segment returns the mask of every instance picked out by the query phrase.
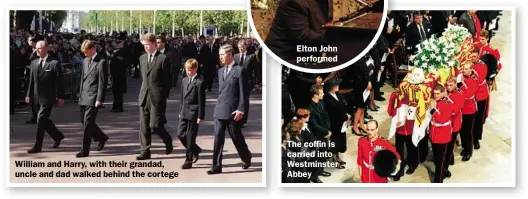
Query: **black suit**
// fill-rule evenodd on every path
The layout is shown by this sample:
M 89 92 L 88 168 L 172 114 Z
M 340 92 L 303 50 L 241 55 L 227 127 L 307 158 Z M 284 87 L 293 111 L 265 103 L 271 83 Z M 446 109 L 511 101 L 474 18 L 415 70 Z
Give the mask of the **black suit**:
M 329 93 L 325 94 L 323 99 L 325 106 L 327 112 L 330 120 L 330 126 L 332 134 L 330 140 L 335 143 L 335 147 L 330 150 L 335 153 L 340 152 L 342 153 L 345 152 L 347 147 L 346 142 L 346 134 L 341 132 L 342 127 L 344 122 L 348 119 L 347 105 L 346 105 L 344 97 L 338 92 L 336 92 L 337 100 Z
M 96 102 L 103 103 L 105 99 L 108 80 L 108 70 L 107 61 L 98 53 L 93 59 L 85 58 L 83 64 L 83 68 L 81 76 L 79 104 L 81 108 L 81 123 L 83 124 L 84 132 L 83 142 L 81 152 L 88 154 L 90 150 L 91 141 L 92 137 L 96 141 L 106 141 L 107 137 L 95 123 L 98 113 L 99 107 L 95 107 Z
M 200 54 L 199 63 L 201 66 L 200 73 L 202 76 L 204 80 L 205 85 L 207 89 L 211 90 L 213 85 L 213 80 L 216 69 L 217 64 L 218 66 L 219 60 L 219 51 L 218 49 L 214 44 L 212 49 L 211 50 L 210 44 L 203 44 L 200 50 Z
M 175 48 L 177 49 L 171 48 L 165 48 L 164 52 L 171 61 L 172 74 L 173 74 L 172 86 L 175 87 L 178 81 L 178 77 L 181 69 L 182 67 L 182 52 L 181 48 Z
M 416 48 L 416 44 L 417 45 L 424 41 L 431 36 L 431 28 L 429 23 L 424 20 L 420 29 L 422 31 L 420 34 L 418 24 L 414 23 L 411 23 L 406 29 L 405 35 L 405 39 L 406 43 L 405 43 L 407 50 L 408 54 L 412 54 L 416 53 L 418 49 Z
M 316 103 L 312 101 L 308 107 L 310 111 L 310 115 L 309 126 L 312 131 L 312 133 L 316 136 L 317 140 L 324 141 L 328 139 L 324 137 L 327 136 L 331 130 L 330 118 L 329 117 L 328 113 L 325 108 L 324 102 L 321 100 L 317 103 Z
M 289 62 L 295 63 L 298 56 L 305 56 L 306 53 L 298 53 L 296 49 L 297 45 L 320 46 L 323 42 L 326 31 L 323 27 L 329 20 L 328 1 L 302 0 L 282 0 L 279 4 L 271 27 L 265 42 L 269 49 L 279 57 Z
M 442 35 L 442 34 L 445 30 L 449 21 L 449 16 L 451 16 L 454 14 L 452 10 L 432 10 L 430 11 L 431 19 L 431 23 L 433 31 L 433 34 L 436 34 L 438 37 Z
M 201 151 L 201 149 L 196 143 L 196 138 L 199 126 L 197 123 L 197 119 L 203 120 L 205 116 L 205 104 L 206 98 L 205 91 L 205 87 L 203 84 L 203 80 L 197 76 L 189 83 L 190 77 L 186 77 L 182 79 L 180 111 L 179 118 L 180 116 L 179 129 L 179 138 L 181 142 L 186 148 L 186 163 L 192 163 L 193 154 L 195 155 Z
M 112 86 L 114 99 L 113 106 L 112 110 L 123 111 L 123 94 L 126 90 L 126 68 L 128 67 L 129 63 L 127 59 L 127 54 L 124 49 L 118 49 L 114 54 L 110 63 L 109 62 L 110 69 L 110 73 L 112 77 L 113 83 L 112 81 Z
M 241 121 L 235 121 L 233 112 L 237 111 L 245 113 L 246 107 L 249 102 L 245 96 L 246 86 L 246 77 L 242 67 L 237 65 L 233 65 L 226 75 L 225 72 L 228 66 L 225 66 L 219 70 L 218 74 L 219 80 L 219 92 L 216 105 L 215 106 L 214 116 L 215 120 L 215 136 L 213 158 L 213 168 L 221 168 L 222 164 L 223 147 L 225 140 L 225 130 L 227 129 L 241 159 L 245 162 L 251 161 L 251 154 L 245 141 L 245 139 L 241 131 Z
M 150 54 L 146 53 L 141 56 L 139 60 L 139 67 L 141 71 L 142 81 L 139 97 L 140 111 L 140 137 L 141 153 L 149 153 L 151 145 L 151 136 L 153 133 L 159 135 L 163 140 L 166 145 L 172 144 L 172 138 L 166 130 L 164 126 L 166 122 L 165 114 L 167 101 L 172 87 L 172 72 L 170 60 L 166 55 L 156 52 L 149 63 L 149 58 Z
M 257 63 L 256 56 L 253 54 L 246 53 L 244 56 L 244 60 L 241 60 L 242 56 L 240 52 L 234 55 L 235 64 L 243 67 L 246 74 L 246 89 L 245 93 L 246 101 L 248 101 L 248 103 L 244 112 L 244 116 L 243 121 L 244 125 L 247 121 L 249 114 L 249 109 L 250 105 L 249 96 L 254 85 L 255 81 L 253 78 L 253 74 L 254 74 Z
M 457 23 L 460 24 L 467 29 L 474 39 L 476 33 L 476 29 L 474 21 L 472 16 L 466 11 L 458 19 Z
M 311 96 L 310 89 L 312 85 L 316 84 L 317 74 L 310 73 L 306 73 L 290 69 L 289 75 L 286 83 L 292 99 L 296 108 L 307 108 L 311 100 Z
M 38 150 L 42 149 L 42 144 L 44 137 L 44 131 L 47 131 L 54 140 L 57 141 L 65 137 L 55 126 L 49 118 L 54 104 L 56 103 L 56 98 L 63 99 L 64 90 L 63 87 L 62 70 L 59 61 L 48 56 L 41 65 L 40 59 L 35 59 L 31 62 L 30 69 L 31 67 L 27 94 L 26 97 L 30 97 L 37 111 L 38 108 L 37 119 L 37 134 L 34 148 Z

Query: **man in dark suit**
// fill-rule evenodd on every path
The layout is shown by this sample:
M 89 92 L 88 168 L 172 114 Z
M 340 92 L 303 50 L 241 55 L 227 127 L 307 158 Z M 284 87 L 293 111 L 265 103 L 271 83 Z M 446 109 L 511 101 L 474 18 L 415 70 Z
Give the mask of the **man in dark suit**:
M 36 59 L 39 59 L 36 48 L 37 38 L 33 36 L 29 36 L 27 41 L 29 45 L 30 48 L 26 50 L 30 53 L 29 58 L 29 59 L 31 62 Z M 32 100 L 30 104 L 32 116 L 30 119 L 31 120 L 26 121 L 26 124 L 36 124 L 37 122 L 37 114 L 39 109 L 37 104 L 33 101 Z M 26 66 L 26 74 L 30 72 L 31 68 L 31 66 L 30 64 L 27 68 Z
M 54 140 L 53 148 L 57 148 L 64 136 L 55 126 L 49 118 L 57 97 L 58 105 L 62 105 L 64 102 L 63 97 L 64 91 L 63 87 L 62 70 L 58 61 L 48 56 L 47 50 L 48 44 L 44 41 L 40 41 L 36 43 L 36 48 L 39 58 L 32 61 L 31 64 L 30 77 L 28 87 L 28 91 L 25 100 L 27 104 L 33 102 L 36 108 L 38 108 L 37 121 L 37 132 L 36 141 L 33 147 L 26 152 L 31 153 L 36 153 L 41 152 L 44 135 L 44 131 L 47 131 Z
M 165 115 L 167 100 L 169 96 L 172 85 L 172 72 L 170 60 L 166 55 L 156 50 L 156 35 L 149 33 L 142 36 L 143 43 L 146 53 L 141 56 L 139 60 L 139 65 L 142 81 L 139 98 L 140 110 L 140 141 L 141 151 L 140 155 L 135 158 L 138 160 L 143 160 L 150 159 L 151 155 L 150 151 L 152 134 L 158 134 L 162 138 L 166 148 L 166 154 L 170 154 L 173 150 L 172 138 L 163 125 L 166 121 Z
M 206 97 L 205 92 L 205 87 L 201 78 L 197 76 L 198 62 L 194 59 L 189 59 L 185 64 L 185 68 L 187 76 L 182 79 L 180 112 L 179 117 L 180 117 L 179 128 L 179 139 L 186 149 L 186 158 L 185 163 L 180 167 L 183 169 L 187 169 L 192 168 L 192 164 L 198 160 L 199 154 L 202 150 L 196 143 L 196 138 L 199 127 L 199 125 L 204 118 L 205 114 L 205 101 Z
M 453 16 L 454 12 L 453 10 L 432 10 L 430 11 L 431 19 L 431 23 L 433 31 L 433 34 L 436 34 L 439 38 L 448 26 L 448 23 L 450 23 L 454 21 L 454 20 Z
M 175 87 L 177 83 L 180 70 L 181 70 L 181 49 L 177 48 L 177 49 L 170 48 L 166 48 L 166 39 L 165 37 L 160 35 L 161 36 L 157 36 L 156 42 L 158 51 L 162 54 L 164 54 L 170 59 L 173 79 L 172 80 L 172 87 Z
M 477 30 L 476 29 L 475 22 L 473 16 L 476 12 L 476 10 L 469 10 L 465 12 L 462 13 L 459 19 L 458 17 L 457 23 L 460 24 L 467 29 L 474 39 Z
M 223 148 L 225 140 L 225 130 L 227 129 L 240 157 L 244 163 L 242 167 L 244 169 L 248 169 L 251 164 L 251 155 L 240 128 L 242 119 L 243 119 L 248 102 L 244 92 L 246 91 L 246 78 L 244 70 L 241 66 L 236 65 L 233 56 L 234 48 L 230 45 L 225 45 L 220 48 L 219 52 L 220 60 L 224 67 L 220 69 L 218 73 L 219 81 L 219 92 L 214 112 L 215 124 L 215 136 L 213 158 L 213 164 L 212 169 L 207 171 L 208 174 L 213 174 L 222 173 L 222 164 Z
M 310 89 L 311 95 L 312 95 L 310 104 L 308 105 L 308 109 L 310 112 L 310 117 L 308 122 L 308 126 L 311 131 L 316 138 L 316 140 L 323 142 L 328 143 L 328 141 L 332 135 L 331 128 L 331 123 L 330 118 L 324 104 L 323 99 L 324 94 L 323 90 L 323 86 L 319 85 L 313 85 Z M 327 177 L 331 175 L 329 172 L 324 171 L 324 168 L 322 168 L 317 172 L 321 175 Z M 321 147 L 318 151 L 328 151 L 328 147 Z M 325 160 L 327 158 L 317 158 L 320 162 Z M 318 182 L 315 178 L 311 180 Z
M 414 12 L 413 13 L 413 23 L 409 24 L 409 25 L 406 29 L 405 37 L 407 52 L 410 55 L 415 54 L 418 50 L 417 45 L 426 40 L 430 37 L 431 33 L 430 24 L 428 23 L 423 23 L 423 16 L 421 12 L 417 11 L 416 11 Z
M 307 0 L 284 0 L 279 3 L 273 22 L 265 42 L 269 49 L 279 57 L 290 63 L 295 63 L 298 56 L 305 56 L 307 53 L 297 53 L 297 45 L 320 46 L 323 42 L 326 31 L 322 26 L 331 20 L 332 6 L 329 6 L 329 0 L 305 1 Z
M 83 64 L 83 69 L 81 75 L 80 93 L 79 104 L 81 108 L 81 122 L 83 125 L 84 131 L 83 142 L 81 151 L 76 154 L 77 158 L 85 157 L 89 156 L 91 141 L 92 137 L 95 141 L 99 141 L 98 151 L 102 150 L 108 138 L 97 125 L 95 122 L 97 117 L 98 111 L 105 99 L 108 77 L 107 61 L 100 55 L 97 52 L 93 41 L 89 40 L 85 40 L 81 46 L 81 51 L 86 55 Z
M 213 85 L 213 81 L 214 75 L 216 71 L 216 66 L 218 65 L 219 61 L 218 53 L 218 49 L 214 44 L 214 39 L 211 35 L 207 39 L 207 44 L 203 44 L 200 50 L 199 59 L 199 63 L 201 67 L 200 71 L 202 76 L 204 80 L 205 85 L 209 92 L 211 91 Z
M 250 104 L 249 97 L 250 93 L 254 86 L 255 82 L 255 70 L 257 67 L 257 60 L 255 54 L 250 54 L 247 50 L 246 40 L 239 40 L 238 45 L 239 53 L 235 54 L 234 56 L 235 64 L 239 66 L 242 66 L 246 74 L 246 75 L 248 81 L 246 83 L 247 85 L 245 93 L 246 101 L 248 101 L 248 103 L 245 110 L 243 111 L 245 112 L 244 117 L 242 121 L 243 125 L 247 123 L 247 121 L 249 113 L 249 108 Z
M 127 50 L 123 49 L 124 42 L 120 42 L 118 45 L 118 49 L 115 51 L 111 61 L 109 65 L 110 67 L 110 73 L 112 77 L 112 84 L 113 94 L 114 98 L 113 105 L 111 112 L 123 112 L 123 94 L 126 90 L 126 69 L 130 63 L 128 58 L 129 56 Z

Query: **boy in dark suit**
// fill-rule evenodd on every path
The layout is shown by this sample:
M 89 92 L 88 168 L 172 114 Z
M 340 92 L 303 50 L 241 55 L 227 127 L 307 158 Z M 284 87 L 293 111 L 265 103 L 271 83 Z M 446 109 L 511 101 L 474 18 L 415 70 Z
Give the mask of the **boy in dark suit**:
M 180 114 L 179 115 L 180 120 L 179 125 L 179 139 L 186 149 L 186 159 L 184 163 L 181 167 L 183 169 L 188 169 L 192 168 L 192 163 L 195 163 L 199 159 L 199 154 L 202 150 L 196 143 L 196 138 L 199 126 L 205 115 L 205 98 L 206 100 L 204 81 L 197 75 L 198 63 L 195 59 L 188 59 L 184 65 L 187 75 L 182 81 Z

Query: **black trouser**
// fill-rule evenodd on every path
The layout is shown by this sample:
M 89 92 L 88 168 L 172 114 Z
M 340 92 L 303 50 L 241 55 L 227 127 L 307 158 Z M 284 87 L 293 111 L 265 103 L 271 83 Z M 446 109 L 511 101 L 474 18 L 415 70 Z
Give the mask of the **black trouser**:
M 30 120 L 32 121 L 36 121 L 38 116 L 39 109 L 40 109 L 38 104 L 35 104 L 37 103 L 33 101 L 35 100 L 31 100 L 30 103 L 31 108 L 31 112 L 32 116 Z
M 202 72 L 203 70 L 202 76 L 204 80 L 205 86 L 208 90 L 212 89 L 213 85 L 214 78 L 214 74 L 216 70 L 216 67 L 213 65 L 203 65 Z
M 146 153 L 150 152 L 152 134 L 158 134 L 165 144 L 172 143 L 172 138 L 165 128 L 164 125 L 166 121 L 165 116 L 166 104 L 161 104 L 157 107 L 153 105 L 149 97 L 147 95 L 145 106 L 140 108 L 140 145 L 141 153 Z
M 429 135 L 427 134 L 425 134 L 425 137 L 420 140 L 418 144 L 418 149 L 419 161 L 423 163 L 424 162 L 427 160 L 427 156 L 429 151 Z
M 126 88 L 126 83 L 125 76 L 116 76 L 114 77 L 113 88 L 113 94 L 114 98 L 112 110 L 123 110 L 123 92 Z
M 433 183 L 442 183 L 443 181 L 443 176 L 445 173 L 445 162 L 447 156 L 446 155 L 448 150 L 448 145 L 447 143 L 441 144 L 436 143 L 432 143 L 433 154 L 434 158 L 435 170 L 434 176 Z
M 81 122 L 83 125 L 84 134 L 83 138 L 83 142 L 81 151 L 85 153 L 89 153 L 91 144 L 91 141 L 92 137 L 95 142 L 103 140 L 106 140 L 108 137 L 102 131 L 95 122 L 96 122 L 96 120 L 99 108 L 97 108 L 94 106 L 84 106 L 80 105 L 81 110 L 80 115 Z
M 56 141 L 61 139 L 65 137 L 64 136 L 56 127 L 53 123 L 52 120 L 49 119 L 53 105 L 37 105 L 39 106 L 39 110 L 37 116 L 37 132 L 36 141 L 34 147 L 34 148 L 38 149 L 42 149 L 42 147 L 44 136 L 44 131 L 47 131 L 50 136 Z
M 462 126 L 460 132 L 462 148 L 467 154 L 472 155 L 473 149 L 473 128 L 474 124 L 475 114 L 470 114 L 466 115 L 463 115 L 462 124 Z
M 249 116 L 250 100 L 249 95 L 250 97 L 250 91 L 248 88 L 244 94 L 245 94 L 244 98 L 245 96 L 247 103 L 245 107 L 243 116 L 242 121 L 241 119 L 242 124 L 246 124 Z
M 478 141 L 482 139 L 483 129 L 483 125 L 484 125 L 486 110 L 488 101 L 488 97 L 487 99 L 479 101 L 477 101 L 477 111 L 475 115 L 474 126 L 474 137 L 473 142 L 474 144 L 478 142 Z
M 217 168 L 221 168 L 222 166 L 223 151 L 225 139 L 225 132 L 227 128 L 227 130 L 240 157 L 244 161 L 249 161 L 251 158 L 251 154 L 249 150 L 244 137 L 241 131 L 240 126 L 241 125 L 240 121 L 215 119 L 215 135 L 213 157 L 213 167 Z
M 189 120 L 181 118 L 179 124 L 179 133 L 178 137 L 179 139 L 186 149 L 186 158 L 185 163 L 191 164 L 193 160 L 193 155 L 198 153 L 202 150 L 201 149 L 196 143 L 197 131 L 198 133 L 199 126 L 197 123 L 197 119 Z
M 402 160 L 404 160 L 404 149 L 406 146 L 407 150 L 407 155 L 405 159 L 405 161 L 401 161 L 399 173 L 397 174 L 402 175 L 405 168 L 405 163 L 410 166 L 408 167 L 411 168 L 415 168 L 419 165 L 419 160 L 416 146 L 412 143 L 412 135 L 403 135 L 396 133 L 395 139 L 396 143 L 395 142 L 397 152 L 400 154 Z
M 450 163 L 452 160 L 454 163 L 454 148 L 457 136 L 458 136 L 458 132 L 453 132 L 451 136 L 451 140 L 448 144 L 447 148 L 446 161 L 444 162 L 445 168 L 445 170 L 447 170 L 449 169 Z
M 175 87 L 176 87 L 177 83 L 178 83 L 178 79 L 180 72 L 180 68 L 175 68 L 173 71 L 173 75 L 172 86 Z

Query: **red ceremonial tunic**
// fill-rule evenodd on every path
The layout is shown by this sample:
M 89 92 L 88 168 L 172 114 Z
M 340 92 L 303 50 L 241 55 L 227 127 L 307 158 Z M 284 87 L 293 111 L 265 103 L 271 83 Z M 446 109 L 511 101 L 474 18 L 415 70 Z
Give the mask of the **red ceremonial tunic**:
M 386 150 L 392 151 L 400 161 L 401 159 L 400 155 L 397 152 L 394 146 L 387 140 L 383 138 L 379 137 L 372 142 L 366 137 L 361 137 L 358 142 L 358 148 L 357 163 L 361 168 L 361 181 L 364 183 L 387 183 L 387 178 L 378 176 L 375 171 L 373 166 L 374 162 L 374 158 L 377 151 Z
M 443 99 L 436 101 L 436 107 L 432 116 L 429 132 L 430 132 L 430 138 L 433 143 L 439 144 L 443 144 L 447 143 L 451 141 L 452 128 L 452 124 L 451 122 L 455 107 L 454 103 L 450 99 L 448 102 L 448 98 L 443 98 Z
M 467 115 L 471 114 L 475 114 L 477 107 L 475 97 L 475 95 L 478 89 L 478 84 L 475 76 L 471 75 L 473 76 L 468 77 L 464 77 L 463 83 L 464 81 L 465 85 L 460 88 L 464 95 L 465 101 L 464 105 L 462 109 L 462 114 Z
M 462 118 L 462 113 L 461 111 L 463 107 L 465 102 L 465 98 L 463 94 L 460 90 L 461 89 L 457 89 L 450 93 L 449 94 L 449 98 L 454 104 L 454 112 L 451 120 L 453 129 L 453 132 L 459 132 L 460 128 L 461 128 Z
M 475 71 L 475 74 L 477 78 L 477 82 L 479 85 L 475 98 L 476 98 L 476 101 L 481 101 L 487 99 L 489 96 L 489 89 L 488 85 L 486 81 L 487 72 L 487 65 L 483 62 L 480 60 L 476 63 L 475 63 L 473 67 Z

